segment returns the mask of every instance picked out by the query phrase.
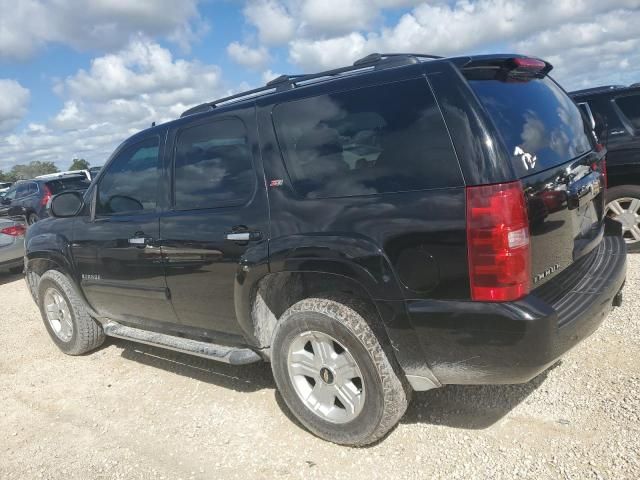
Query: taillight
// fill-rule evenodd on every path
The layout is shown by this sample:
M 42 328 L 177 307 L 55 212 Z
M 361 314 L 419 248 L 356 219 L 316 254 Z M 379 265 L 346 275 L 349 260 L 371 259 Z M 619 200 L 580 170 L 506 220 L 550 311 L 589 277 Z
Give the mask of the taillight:
M 26 227 L 22 225 L 14 225 L 16 226 L 7 227 L 0 230 L 0 233 L 3 234 L 12 236 L 16 237 L 24 235 L 26 231 Z
M 48 202 L 51 198 L 52 197 L 52 193 L 48 186 L 44 184 L 44 194 L 40 202 L 42 206 L 46 206 Z
M 468 256 L 469 270 L 472 299 L 476 301 L 509 301 L 518 299 L 528 294 L 530 290 L 530 275 L 531 267 L 529 225 L 526 204 L 521 183 L 518 181 L 502 184 L 466 187 Z

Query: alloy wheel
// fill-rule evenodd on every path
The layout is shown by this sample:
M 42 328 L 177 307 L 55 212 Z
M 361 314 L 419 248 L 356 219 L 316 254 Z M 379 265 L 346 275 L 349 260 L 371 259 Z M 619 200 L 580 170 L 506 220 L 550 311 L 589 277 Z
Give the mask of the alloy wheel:
M 44 298 L 44 303 L 46 318 L 53 332 L 61 341 L 66 342 L 71 340 L 73 333 L 73 324 L 69 307 L 65 299 L 57 289 L 53 288 L 48 288 L 45 293 Z
M 622 197 L 609 202 L 606 207 L 606 214 L 622 224 L 623 234 L 625 241 L 629 244 L 634 244 L 640 241 L 640 198 Z
M 300 399 L 307 408 L 323 419 L 332 423 L 346 423 L 356 418 L 362 410 L 365 400 L 365 391 L 362 373 L 355 359 L 345 347 L 330 335 L 310 330 L 299 335 L 290 344 L 288 355 L 288 371 L 291 383 Z

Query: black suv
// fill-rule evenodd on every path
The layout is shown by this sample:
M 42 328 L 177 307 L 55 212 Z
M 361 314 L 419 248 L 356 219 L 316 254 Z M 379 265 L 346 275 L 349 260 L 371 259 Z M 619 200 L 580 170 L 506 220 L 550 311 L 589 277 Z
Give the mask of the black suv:
M 608 153 L 606 158 L 608 183 L 606 213 L 623 224 L 623 234 L 630 252 L 640 252 L 640 85 L 636 84 L 630 87 L 620 86 L 607 86 L 578 91 L 570 93 L 587 115 L 591 117 L 596 133 L 601 141 L 606 144 Z
M 277 387 L 296 418 L 317 436 L 342 444 L 364 445 L 383 437 L 403 416 L 413 390 L 424 391 L 446 384 L 526 383 L 595 330 L 619 301 L 626 272 L 626 251 L 619 223 L 604 217 L 604 151 L 597 148 L 589 126 L 570 97 L 547 75 L 552 66 L 542 60 L 509 55 L 442 58 L 417 55 L 371 55 L 351 66 L 311 75 L 279 77 L 262 88 L 195 107 L 176 120 L 133 135 L 116 150 L 84 196 L 66 192 L 51 199 L 52 218 L 35 224 L 27 233 L 26 278 L 52 340 L 67 354 L 79 355 L 100 345 L 106 334 L 235 364 L 270 360 Z
M 71 175 L 62 177 L 48 178 L 39 178 L 31 180 L 19 181 L 6 191 L 0 198 L 0 216 L 24 216 L 30 225 L 43 218 L 48 216 L 47 205 L 52 196 L 65 191 L 79 191 L 84 192 L 88 187 L 90 183 L 84 175 Z

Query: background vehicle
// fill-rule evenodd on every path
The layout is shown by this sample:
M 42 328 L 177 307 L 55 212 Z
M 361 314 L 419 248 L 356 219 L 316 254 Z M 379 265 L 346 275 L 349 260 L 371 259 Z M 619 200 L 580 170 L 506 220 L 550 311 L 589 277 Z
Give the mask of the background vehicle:
M 92 178 L 90 170 L 70 170 L 68 171 L 58 172 L 49 174 L 41 175 L 34 178 L 36 179 L 43 180 L 47 180 L 75 175 L 84 175 L 89 182 Z
M 10 188 L 13 183 L 11 182 L 0 182 L 0 196 L 4 193 Z
M 67 175 L 50 179 L 44 178 L 16 182 L 0 199 L 0 216 L 23 216 L 29 225 L 48 216 L 46 207 L 51 196 L 66 191 L 85 191 L 91 182 L 83 175 Z
M 0 271 L 9 271 L 13 273 L 18 273 L 22 271 L 24 263 L 24 237 L 26 228 L 23 222 L 6 218 L 0 218 Z
M 572 92 L 572 97 L 587 113 L 593 116 L 597 135 L 608 149 L 607 160 L 608 188 L 607 193 L 607 214 L 623 224 L 624 236 L 630 252 L 640 252 L 640 85 L 628 87 L 613 85 Z
M 83 196 L 73 192 L 56 195 L 50 203 L 54 221 L 38 222 L 27 234 L 27 279 L 51 338 L 65 354 L 80 354 L 97 347 L 107 334 L 235 364 L 269 360 L 279 390 L 295 418 L 316 435 L 340 444 L 365 445 L 383 437 L 402 417 L 414 390 L 426 390 L 446 384 L 520 383 L 532 379 L 597 328 L 613 306 L 619 304 L 626 271 L 626 252 L 619 223 L 605 217 L 603 155 L 575 103 L 548 75 L 551 65 L 538 59 L 500 55 L 443 58 L 410 54 L 369 56 L 348 67 L 306 76 L 282 76 L 259 89 L 191 108 L 176 120 L 153 127 L 124 141 Z
M 90 167 L 88 170 L 92 180 L 93 179 L 94 179 L 101 170 L 102 168 L 102 166 L 97 166 L 95 167 Z

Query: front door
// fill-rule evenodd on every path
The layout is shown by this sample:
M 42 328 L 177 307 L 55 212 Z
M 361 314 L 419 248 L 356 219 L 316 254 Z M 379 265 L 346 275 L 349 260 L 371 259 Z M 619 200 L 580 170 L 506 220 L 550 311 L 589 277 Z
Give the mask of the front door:
M 121 148 L 107 166 L 92 191 L 93 205 L 91 214 L 79 218 L 74 233 L 73 252 L 83 290 L 91 306 L 102 316 L 126 323 L 142 324 L 148 327 L 168 322 L 176 322 L 164 276 L 163 264 L 159 244 L 159 206 L 163 193 L 161 177 L 161 145 L 164 139 L 157 135 L 151 135 Z
M 197 119 L 173 131 L 170 136 L 174 154 L 172 207 L 160 217 L 160 229 L 163 253 L 166 258 L 167 284 L 171 292 L 173 305 L 181 323 L 197 335 L 219 339 L 241 337 L 242 331 L 237 321 L 234 303 L 234 288 L 243 260 L 267 258 L 268 216 L 264 181 L 254 166 L 252 151 L 258 147 L 252 124 L 254 114 L 252 109 L 246 112 L 237 112 L 232 116 Z

